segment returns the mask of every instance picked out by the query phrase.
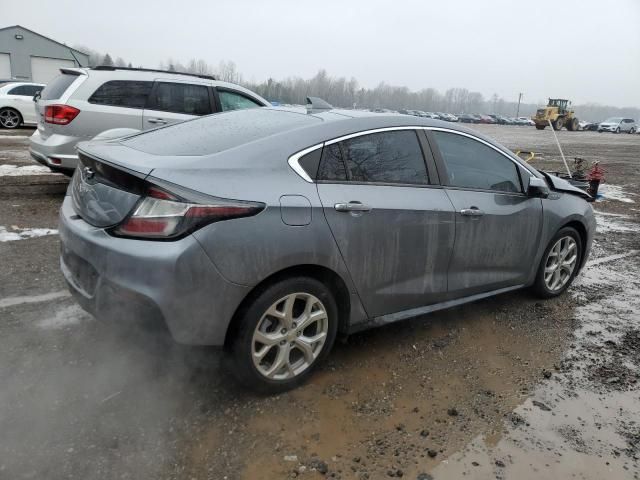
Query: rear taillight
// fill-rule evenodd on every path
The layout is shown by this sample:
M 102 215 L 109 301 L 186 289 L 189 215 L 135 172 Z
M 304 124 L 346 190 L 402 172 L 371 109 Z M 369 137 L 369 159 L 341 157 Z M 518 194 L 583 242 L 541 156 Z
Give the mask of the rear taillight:
M 131 215 L 112 231 L 114 235 L 150 239 L 167 240 L 179 238 L 208 224 L 220 221 L 251 216 L 255 215 L 264 209 L 265 205 L 258 202 L 250 202 L 212 198 L 210 203 L 194 203 L 155 186 L 151 186 L 145 196 L 139 201 Z
M 48 123 L 60 125 L 67 125 L 80 113 L 79 109 L 66 105 L 49 105 L 45 107 L 45 122 Z

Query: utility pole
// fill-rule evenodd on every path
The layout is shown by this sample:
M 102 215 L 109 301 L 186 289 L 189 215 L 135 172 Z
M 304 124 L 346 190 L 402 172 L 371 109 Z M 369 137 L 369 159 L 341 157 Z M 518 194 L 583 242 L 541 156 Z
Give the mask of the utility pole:
M 522 97 L 523 97 L 523 93 L 519 93 L 518 103 L 516 117 L 517 119 L 519 116 L 519 110 Z

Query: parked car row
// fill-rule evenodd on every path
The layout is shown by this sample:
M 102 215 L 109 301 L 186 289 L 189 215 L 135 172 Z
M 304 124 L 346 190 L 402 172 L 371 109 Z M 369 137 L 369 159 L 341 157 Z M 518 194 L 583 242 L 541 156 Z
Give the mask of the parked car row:
M 534 125 L 533 121 L 527 117 L 509 117 L 493 114 L 488 115 L 476 114 L 458 114 L 459 121 L 464 123 L 487 124 L 516 125 Z

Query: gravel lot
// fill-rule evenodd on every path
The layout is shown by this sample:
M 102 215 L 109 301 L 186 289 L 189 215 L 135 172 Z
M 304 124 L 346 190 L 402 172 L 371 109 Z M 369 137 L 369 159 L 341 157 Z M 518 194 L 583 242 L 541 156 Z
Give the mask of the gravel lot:
M 328 362 L 309 384 L 295 391 L 272 397 L 259 397 L 238 388 L 221 366 L 216 349 L 181 347 L 164 338 L 119 331 L 88 316 L 68 297 L 58 266 L 57 214 L 67 180 L 62 176 L 24 167 L 35 165 L 26 152 L 28 129 L 0 133 L 0 461 L 0 479 L 128 479 L 151 478 L 174 479 L 389 478 L 533 478 L 636 479 L 640 477 L 640 160 L 640 136 L 561 131 L 558 135 L 567 156 L 600 161 L 606 170 L 605 196 L 594 204 L 600 226 L 589 264 L 569 293 L 560 298 L 543 302 L 522 291 L 352 336 L 335 349 Z M 561 171 L 562 163 L 550 131 L 525 127 L 475 126 L 512 149 L 533 150 L 542 154 L 535 165 Z

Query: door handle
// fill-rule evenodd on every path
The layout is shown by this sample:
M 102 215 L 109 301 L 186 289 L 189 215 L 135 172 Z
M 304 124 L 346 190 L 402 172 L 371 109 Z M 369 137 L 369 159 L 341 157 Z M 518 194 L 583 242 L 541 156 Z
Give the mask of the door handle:
M 460 210 L 460 214 L 464 216 L 483 216 L 485 212 L 481 210 L 476 207 L 471 207 L 464 209 Z
M 167 121 L 159 118 L 154 119 L 152 118 L 148 119 L 147 120 L 148 123 L 156 124 L 160 124 L 162 125 L 167 123 Z
M 371 207 L 356 201 L 353 201 L 348 203 L 337 203 L 334 205 L 334 209 L 339 212 L 369 212 L 371 209 Z

